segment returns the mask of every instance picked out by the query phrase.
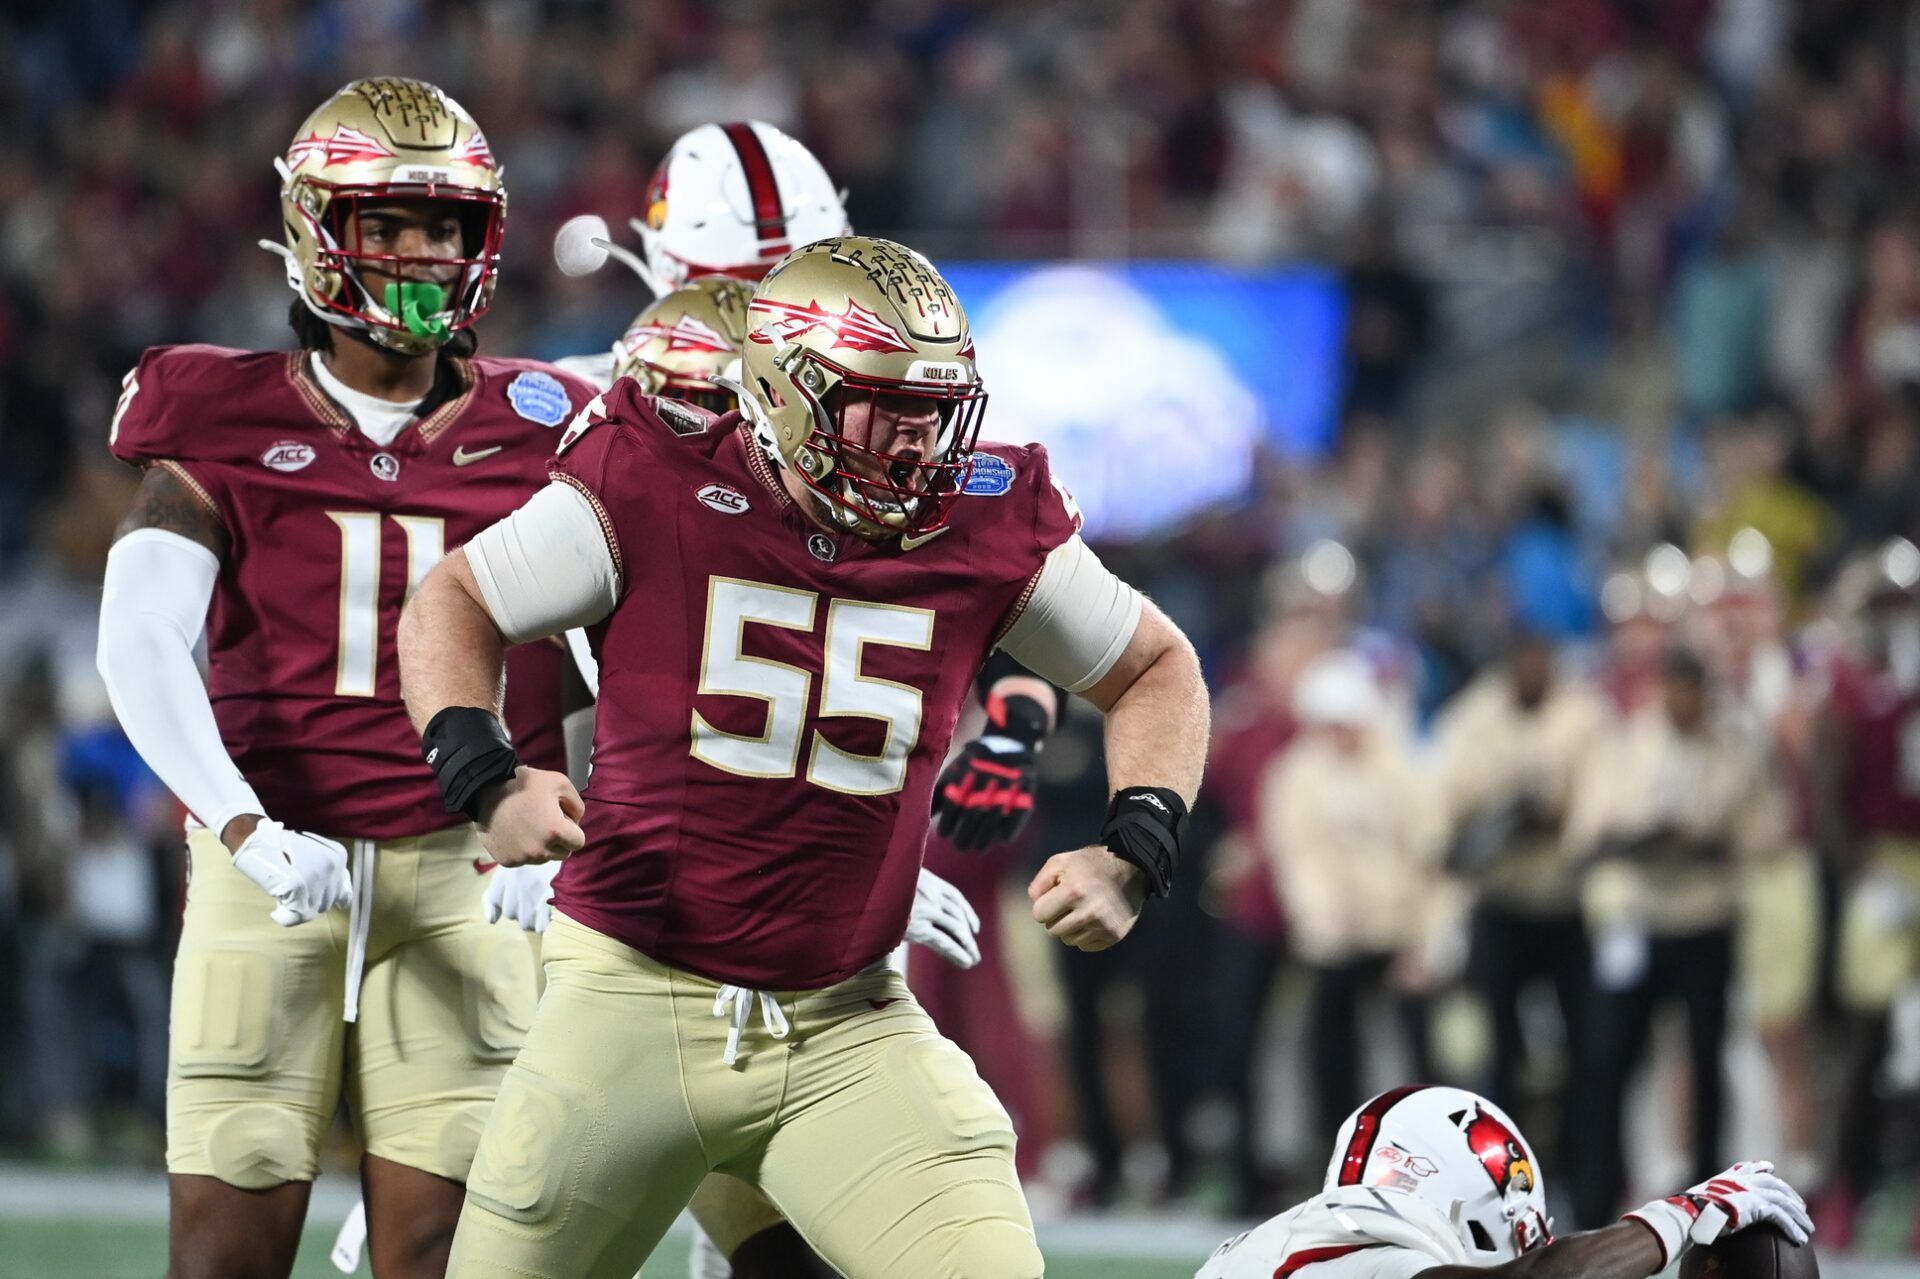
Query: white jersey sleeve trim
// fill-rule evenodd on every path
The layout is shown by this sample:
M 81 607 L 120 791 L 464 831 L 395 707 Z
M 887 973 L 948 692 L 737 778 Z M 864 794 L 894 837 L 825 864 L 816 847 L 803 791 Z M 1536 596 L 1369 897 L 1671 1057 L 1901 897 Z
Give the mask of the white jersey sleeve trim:
M 508 641 L 518 644 L 600 621 L 612 611 L 619 595 L 618 573 L 597 512 L 585 495 L 571 485 L 554 481 L 541 490 L 516 511 L 477 534 L 464 549 L 487 608 Z
M 225 749 L 194 654 L 220 572 L 220 560 L 211 550 L 178 534 L 158 529 L 138 529 L 121 538 L 109 551 L 100 616 L 97 665 L 120 725 L 149 767 L 202 824 L 218 836 L 231 820 L 246 813 L 266 815 L 260 801 Z
M 1033 672 L 1074 693 L 1084 692 L 1107 674 L 1130 642 L 1141 617 L 1142 599 L 1138 591 L 1111 573 L 1077 534 L 1049 553 L 1026 605 L 1001 640 L 998 646 Z

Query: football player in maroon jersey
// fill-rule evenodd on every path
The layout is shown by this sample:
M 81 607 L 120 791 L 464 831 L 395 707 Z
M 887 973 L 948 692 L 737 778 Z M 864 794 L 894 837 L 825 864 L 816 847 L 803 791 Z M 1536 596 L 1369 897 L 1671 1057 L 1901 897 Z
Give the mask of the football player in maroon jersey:
M 847 1276 L 1038 1275 L 1044 1268 L 1013 1167 L 1011 1126 L 966 1056 L 941 1037 L 884 958 L 902 936 L 927 831 L 931 793 L 963 696 L 995 646 L 1105 711 L 1112 801 L 1098 844 L 1051 857 L 1029 887 L 1035 918 L 1063 943 L 1098 951 L 1125 937 L 1149 896 L 1169 891 L 1204 756 L 1208 706 L 1197 659 L 1177 628 L 1101 565 L 1079 538 L 1077 511 L 1037 446 L 976 445 L 984 398 L 965 317 L 947 282 L 914 251 L 852 236 L 796 250 L 759 285 L 733 415 L 714 419 L 619 383 L 570 425 L 549 487 L 430 574 L 401 620 L 402 684 L 449 805 L 478 817 L 490 849 L 506 864 L 565 857 L 545 945 L 548 983 L 533 1028 L 487 1123 L 450 1265 L 459 1276 L 629 1274 L 709 1171 L 730 1172 L 758 1186 L 833 1266 Z M 520 762 L 493 697 L 506 644 L 586 625 L 602 672 L 591 797 L 582 823 L 567 779 Z
M 1032 813 L 1036 755 L 1055 718 L 1057 691 L 1002 657 L 996 664 L 1013 670 L 988 684 L 986 671 L 981 678 L 985 718 L 980 734 L 957 751 L 935 787 L 935 818 L 941 833 L 969 851 L 965 867 L 976 881 L 997 885 L 1003 866 L 971 855 L 1013 837 Z M 665 397 L 720 414 L 732 407 L 734 396 L 711 381 L 740 360 L 754 286 L 733 276 L 707 274 L 695 278 L 640 310 L 613 348 L 611 368 L 588 370 L 602 387 L 629 376 L 648 396 Z M 696 1227 L 689 1264 L 694 1279 L 787 1279 L 832 1273 L 762 1194 L 736 1177 L 716 1174 L 703 1181 L 688 1206 Z M 929 948 L 958 970 L 973 969 L 984 957 L 976 934 L 992 934 L 958 887 L 923 866 L 916 887 L 905 940 Z M 490 918 L 507 917 L 535 934 L 544 934 L 551 918 L 552 881 L 563 861 L 505 868 L 491 877 L 487 897 Z M 752 268 L 757 241 L 749 223 L 726 245 L 757 278 L 771 263 Z M 1004 1017 L 1012 1008 L 1005 1000 L 980 1011 L 986 1017 Z M 581 664 L 590 686 L 598 679 L 590 652 Z M 903 945 L 893 955 L 896 966 L 908 963 L 909 948 Z M 973 991 L 1000 989 L 990 973 Z M 707 258 L 728 264 L 736 258 L 720 252 Z
M 533 362 L 474 358 L 470 328 L 492 298 L 505 199 L 499 169 L 474 119 L 433 85 L 398 78 L 351 82 L 303 123 L 279 170 L 298 352 L 245 352 L 198 346 L 152 348 L 128 376 L 111 431 L 111 451 L 146 472 L 108 561 L 98 663 L 131 741 L 191 812 L 189 892 L 173 989 L 168 1098 L 172 1274 L 203 1276 L 285 1276 L 293 1265 L 321 1138 L 345 1090 L 367 1152 L 361 1167 L 376 1274 L 440 1276 L 484 1115 L 530 1019 L 534 982 L 523 939 L 480 918 L 481 876 L 496 869 L 471 829 L 444 809 L 405 716 L 391 641 L 402 602 L 444 552 L 519 504 L 542 480 L 554 433 L 594 392 L 569 376 Z M 547 643 L 515 650 L 507 714 L 551 768 L 561 765 L 558 694 L 565 653 Z M 204 630 L 209 664 L 203 685 L 192 652 Z

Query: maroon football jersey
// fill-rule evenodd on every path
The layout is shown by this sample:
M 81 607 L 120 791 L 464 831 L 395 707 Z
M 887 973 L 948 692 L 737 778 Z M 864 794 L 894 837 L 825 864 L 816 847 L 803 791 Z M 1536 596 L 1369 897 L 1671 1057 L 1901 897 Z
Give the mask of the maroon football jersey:
M 1837 664 L 1833 671 L 1829 705 L 1847 738 L 1843 797 L 1849 827 L 1860 836 L 1889 835 L 1920 838 L 1920 694 L 1901 690 L 1887 674 L 1854 664 Z
M 232 351 L 206 345 L 151 348 L 127 380 L 109 444 L 121 460 L 171 469 L 216 514 L 232 539 L 208 618 L 209 695 L 225 746 L 271 816 L 289 825 L 339 836 L 384 839 L 427 833 L 460 822 L 446 811 L 401 701 L 394 637 L 403 601 L 441 556 L 519 505 L 543 483 L 559 427 L 595 393 L 591 386 L 548 366 L 519 360 L 449 358 L 459 391 L 384 447 L 365 436 L 313 380 L 306 353 Z M 508 718 L 529 764 L 564 768 L 557 699 L 565 653 L 557 644 L 526 645 L 510 654 Z
M 670 402 L 656 403 L 622 380 L 564 446 L 553 473 L 586 493 L 600 514 L 621 573 L 621 597 L 612 615 L 589 630 L 601 676 L 584 846 L 556 879 L 556 905 L 574 919 L 680 969 L 765 990 L 813 989 L 842 979 L 888 953 L 903 937 L 929 826 L 932 787 L 975 675 L 1024 602 L 1048 552 L 1074 534 L 1079 518 L 1039 447 L 986 446 L 947 529 L 905 545 L 822 531 L 792 504 L 736 414 L 715 419 Z

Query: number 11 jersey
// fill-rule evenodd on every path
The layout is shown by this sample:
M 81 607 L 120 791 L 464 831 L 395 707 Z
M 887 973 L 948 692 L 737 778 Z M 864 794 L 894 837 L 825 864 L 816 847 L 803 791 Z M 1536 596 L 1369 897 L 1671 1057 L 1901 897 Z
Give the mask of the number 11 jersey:
M 306 352 L 244 352 L 203 345 L 151 348 L 126 380 L 109 439 L 113 454 L 126 462 L 167 468 L 217 517 L 231 539 L 207 620 L 208 692 L 224 745 L 272 817 L 296 828 L 379 841 L 423 834 L 461 822 L 446 812 L 401 700 L 394 636 L 403 603 L 436 561 L 540 488 L 560 427 L 593 396 L 594 388 L 556 369 L 530 361 L 442 356 L 441 400 L 384 447 L 363 434 L 315 382 Z M 565 651 L 545 642 L 516 649 L 509 655 L 507 718 L 530 765 L 564 769 L 558 702 Z

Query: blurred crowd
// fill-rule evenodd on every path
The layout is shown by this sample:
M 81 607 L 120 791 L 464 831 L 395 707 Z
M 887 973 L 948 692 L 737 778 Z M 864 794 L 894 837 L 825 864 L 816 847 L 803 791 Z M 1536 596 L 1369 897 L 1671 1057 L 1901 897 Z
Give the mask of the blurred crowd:
M 278 236 L 273 160 L 305 113 L 349 76 L 393 71 L 439 81 L 481 119 L 512 191 L 504 274 L 482 349 L 543 357 L 602 349 L 642 300 L 630 279 L 560 277 L 546 246 L 571 214 L 637 215 L 652 162 L 691 124 L 753 116 L 794 131 L 846 187 L 853 224 L 951 258 L 1169 256 L 1338 263 L 1349 309 L 1340 433 L 1325 457 L 1269 456 L 1245 499 L 1154 541 L 1102 548 L 1197 638 L 1219 701 L 1203 841 L 1177 897 L 1114 957 L 1027 952 L 1019 928 L 973 986 L 1020 1017 L 980 1016 L 1034 1171 L 1048 1146 L 1084 1151 L 1072 1194 L 1182 1194 L 1224 1167 L 1223 1205 L 1257 1209 L 1304 1176 L 1338 1114 L 1387 1068 L 1477 1082 L 1514 1105 L 1560 1162 L 1565 1221 L 1603 1214 L 1623 1193 L 1623 1088 L 1676 1004 L 1686 1013 L 1673 1111 L 1685 1170 L 1723 1157 L 1722 1043 L 1756 1028 L 1768 1052 L 1783 1149 L 1840 1221 L 1917 1156 L 1887 1121 L 1915 1085 L 1912 996 L 1920 907 L 1920 721 L 1905 718 L 1920 671 L 1920 369 L 1919 8 L 1896 0 L 885 0 L 707 4 L 686 0 L 91 0 L 0 11 L 0 599 L 0 1147 L 151 1159 L 180 864 L 175 813 L 114 730 L 91 664 L 104 549 L 134 482 L 103 448 L 120 378 L 150 342 L 288 343 L 282 266 L 254 242 Z M 954 872 L 988 895 L 1048 840 L 1078 842 L 1103 802 L 1085 716 L 1046 752 L 1050 789 L 1030 848 Z M 1296 1143 L 1271 1143 L 1273 1008 L 1300 1041 Z M 1144 1183 L 1126 1159 L 1144 1145 L 1162 1164 Z

